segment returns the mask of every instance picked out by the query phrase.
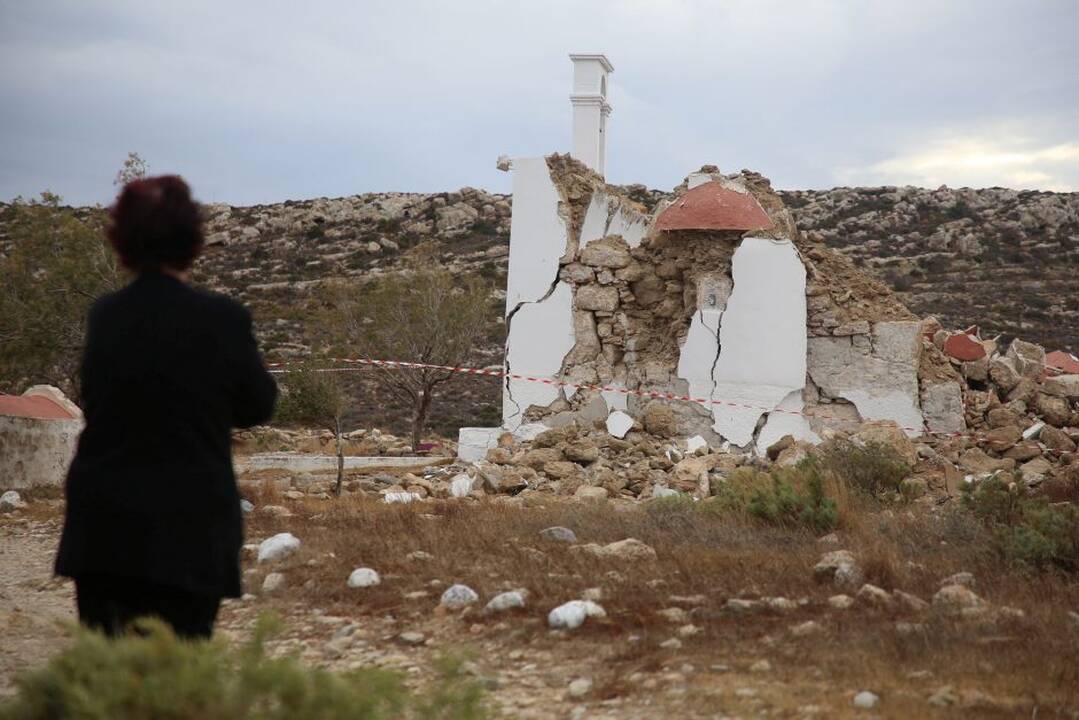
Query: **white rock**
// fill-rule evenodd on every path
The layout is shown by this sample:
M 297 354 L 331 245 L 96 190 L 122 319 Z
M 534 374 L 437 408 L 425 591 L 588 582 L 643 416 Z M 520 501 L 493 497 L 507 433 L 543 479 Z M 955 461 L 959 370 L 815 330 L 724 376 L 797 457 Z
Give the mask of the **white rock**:
M 243 513 L 249 513 L 253 511 L 255 507 L 251 502 L 245 499 L 241 499 L 240 503 L 241 509 Z
M 466 585 L 460 584 L 455 584 L 450 587 L 442 594 L 440 602 L 442 606 L 452 610 L 463 608 L 478 601 L 479 597 L 475 591 Z
M 265 577 L 262 586 L 262 592 L 265 594 L 270 594 L 284 587 L 285 583 L 285 577 L 282 573 L 272 572 Z
M 593 686 L 592 678 L 582 677 L 574 680 L 568 685 L 568 693 L 571 698 L 579 699 L 587 695 L 591 690 Z
M 374 570 L 370 568 L 356 568 L 350 575 L 347 581 L 348 588 L 365 588 L 377 585 L 381 582 L 379 574 Z
M 406 645 L 413 646 L 417 646 L 422 645 L 426 642 L 426 638 L 424 634 L 420 632 L 410 631 L 401 633 L 398 637 L 399 641 Z
M 869 691 L 861 691 L 853 698 L 852 703 L 854 707 L 861 709 L 871 709 L 876 707 L 879 702 L 879 698 L 876 694 Z
M 548 616 L 548 626 L 554 629 L 575 629 L 581 626 L 587 618 L 601 618 L 606 616 L 606 612 L 601 606 L 594 602 L 582 600 L 573 600 L 551 610 Z
M 609 434 L 617 438 L 624 438 L 631 428 L 633 427 L 634 421 L 631 416 L 624 412 L 616 410 L 609 415 L 606 422 L 606 426 Z
M 417 493 L 407 492 L 392 492 L 383 494 L 383 501 L 388 504 L 397 503 L 410 503 L 416 500 L 421 500 L 422 496 Z
M 458 458 L 465 461 L 474 462 L 485 458 L 488 450 L 497 446 L 498 437 L 505 431 L 501 428 L 479 427 L 463 427 L 459 429 L 458 450 Z
M 23 508 L 27 505 L 21 498 L 20 494 L 17 491 L 11 490 L 0 495 L 0 511 L 9 511 Z
M 1039 421 L 1023 432 L 1022 435 L 1023 440 L 1030 440 L 1037 437 L 1045 427 L 1045 423 L 1040 421 Z
M 509 591 L 498 594 L 488 602 L 484 609 L 484 613 L 494 613 L 503 612 L 512 609 L 525 607 L 525 597 L 523 593 L 519 591 Z
M 287 531 L 275 535 L 263 541 L 259 546 L 257 562 L 274 562 L 287 558 L 298 550 L 301 544 L 300 540 Z
M 574 543 L 577 541 L 577 537 L 571 529 L 559 526 L 553 526 L 540 531 L 540 536 L 546 539 L 559 542 Z
M 841 610 L 850 609 L 854 604 L 854 599 L 848 595 L 842 594 L 832 596 L 828 600 L 828 605 L 834 609 Z
M 467 472 L 462 472 L 453 477 L 450 483 L 450 491 L 452 496 L 458 498 L 465 497 L 471 493 L 474 487 L 475 479 L 469 476 Z
M 676 497 L 682 495 L 678 491 L 668 487 L 660 485 L 655 485 L 652 489 L 652 498 Z
M 708 444 L 703 437 L 697 435 L 686 439 L 687 449 L 687 453 L 692 454 L 697 450 L 703 448 L 707 448 Z

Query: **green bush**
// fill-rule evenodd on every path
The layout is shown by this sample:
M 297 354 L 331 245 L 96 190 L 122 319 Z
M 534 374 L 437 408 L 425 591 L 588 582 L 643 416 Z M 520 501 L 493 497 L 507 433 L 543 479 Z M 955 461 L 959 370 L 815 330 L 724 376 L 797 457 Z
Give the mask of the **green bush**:
M 768 524 L 788 526 L 805 526 L 818 531 L 826 531 L 835 526 L 838 516 L 837 504 L 825 495 L 821 465 L 815 458 L 807 458 L 791 468 L 777 468 L 770 473 L 746 468 L 735 471 L 723 482 L 716 484 L 713 489 L 715 497 L 707 505 L 714 512 L 741 512 Z
M 476 720 L 486 717 L 478 685 L 463 678 L 458 664 L 443 662 L 441 679 L 426 697 L 409 694 L 397 673 L 370 667 L 341 673 L 303 666 L 294 658 L 267 658 L 263 645 L 272 624 L 261 619 L 251 643 L 234 651 L 221 641 L 193 642 L 178 640 L 166 625 L 154 620 L 140 621 L 141 633 L 114 640 L 80 628 L 72 645 L 42 668 L 22 675 L 17 681 L 17 695 L 0 705 L 0 720 L 43 720 L 67 718 L 79 720 L 273 720 L 418 718 L 426 720 Z
M 820 460 L 824 469 L 849 486 L 873 497 L 879 497 L 885 493 L 894 493 L 899 491 L 900 483 L 910 472 L 911 468 L 894 449 L 887 445 L 871 442 L 862 446 L 847 442 L 835 444 L 823 452 Z
M 1041 569 L 1053 567 L 1070 572 L 1079 571 L 1079 508 L 1069 503 L 1050 504 L 1044 498 L 1032 496 L 1021 478 L 998 473 L 979 482 L 967 484 L 963 489 L 963 504 L 991 530 L 996 551 L 1007 561 L 1018 565 Z

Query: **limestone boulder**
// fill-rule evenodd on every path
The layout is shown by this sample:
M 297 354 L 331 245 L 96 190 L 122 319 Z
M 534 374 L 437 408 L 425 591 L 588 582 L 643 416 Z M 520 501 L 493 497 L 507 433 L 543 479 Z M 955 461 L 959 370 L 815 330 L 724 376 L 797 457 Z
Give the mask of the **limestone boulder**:
M 917 450 L 914 444 L 902 429 L 896 423 L 887 421 L 881 421 L 863 424 L 852 437 L 856 440 L 866 444 L 871 443 L 879 444 L 890 448 L 909 465 L 913 466 L 917 463 L 918 457 Z
M 591 267 L 616 269 L 628 267 L 632 259 L 628 247 L 622 242 L 613 238 L 606 238 L 591 242 L 581 251 L 580 260 L 583 264 Z
M 642 422 L 646 431 L 654 435 L 667 438 L 676 436 L 677 430 L 677 420 L 674 412 L 670 405 L 656 401 L 653 401 L 646 406 L 642 417 Z
M 1069 374 L 1046 378 L 1042 385 L 1042 392 L 1052 396 L 1064 398 L 1075 401 L 1079 399 L 1079 374 Z
M 588 285 L 578 288 L 576 295 L 576 306 L 578 310 L 584 310 L 614 312 L 619 306 L 619 294 L 617 288 L 609 286 Z
M 1011 360 L 1015 368 L 1021 376 L 1033 379 L 1038 379 L 1045 370 L 1045 351 L 1041 346 L 1016 339 L 1015 338 L 1008 349 L 1006 357 Z
M 1066 426 L 1070 421 L 1072 413 L 1068 402 L 1065 398 L 1038 392 L 1035 398 L 1034 403 L 1035 409 L 1038 415 L 1051 425 L 1058 428 Z

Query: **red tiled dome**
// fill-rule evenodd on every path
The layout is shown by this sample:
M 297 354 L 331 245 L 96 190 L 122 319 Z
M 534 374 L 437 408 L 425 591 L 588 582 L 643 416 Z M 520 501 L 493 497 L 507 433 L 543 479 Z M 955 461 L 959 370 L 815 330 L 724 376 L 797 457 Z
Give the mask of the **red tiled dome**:
M 8 416 L 41 419 L 63 420 L 74 419 L 75 416 L 62 406 L 46 397 L 38 395 L 24 396 L 0 395 L 0 416 Z
M 656 228 L 660 230 L 757 230 L 773 228 L 773 224 L 754 197 L 750 194 L 727 188 L 718 181 L 710 181 L 688 190 L 661 213 L 657 219 Z

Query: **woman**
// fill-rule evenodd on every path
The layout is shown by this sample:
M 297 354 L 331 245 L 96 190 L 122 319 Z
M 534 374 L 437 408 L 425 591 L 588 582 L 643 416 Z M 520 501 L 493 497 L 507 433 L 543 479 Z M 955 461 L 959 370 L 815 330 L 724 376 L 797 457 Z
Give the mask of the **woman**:
M 168 622 L 182 638 L 210 637 L 222 597 L 239 597 L 242 512 L 231 461 L 230 429 L 265 422 L 272 414 L 277 389 L 259 357 L 248 311 L 232 300 L 190 288 L 187 272 L 203 247 L 199 210 L 182 178 L 165 176 L 127 183 L 110 213 L 109 239 L 122 264 L 136 275 L 126 288 L 98 299 L 89 315 L 85 352 L 80 372 L 86 423 L 66 483 L 67 510 L 55 571 L 75 580 L 79 621 L 115 637 L 134 618 L 151 614 Z

